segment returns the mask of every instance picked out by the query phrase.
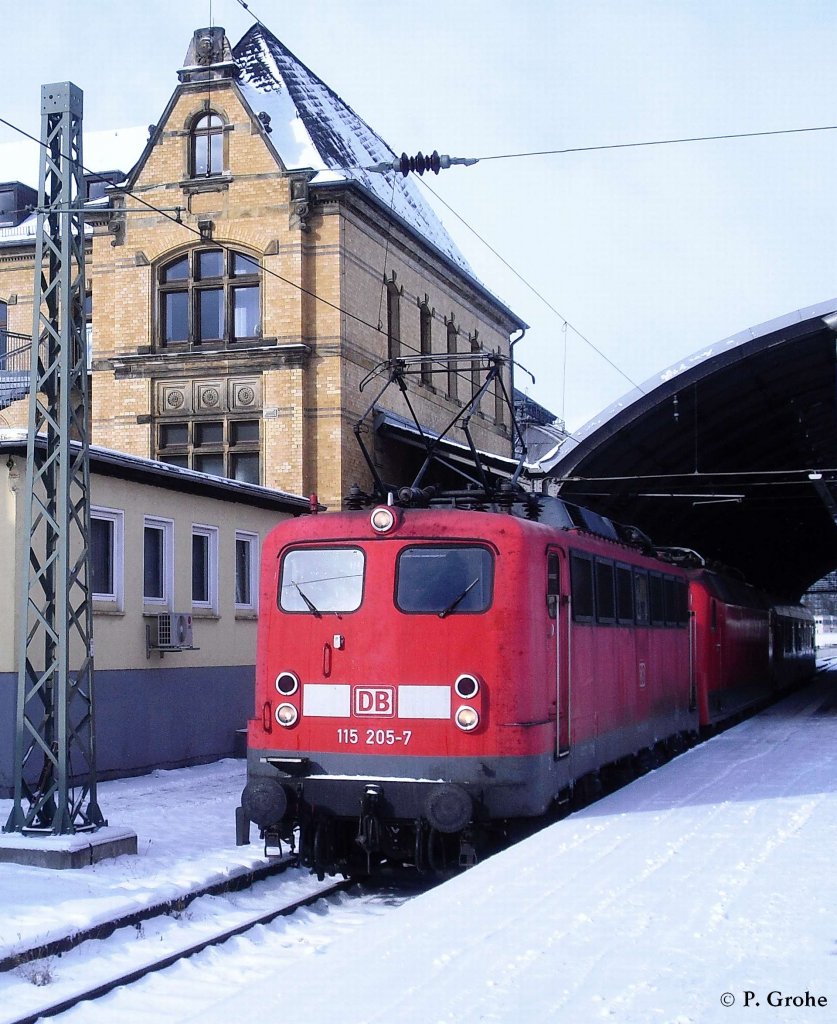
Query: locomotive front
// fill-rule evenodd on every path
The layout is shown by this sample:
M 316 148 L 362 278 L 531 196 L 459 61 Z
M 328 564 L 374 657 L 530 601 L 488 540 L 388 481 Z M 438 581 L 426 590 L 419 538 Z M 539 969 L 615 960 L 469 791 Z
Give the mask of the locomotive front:
M 263 559 L 256 687 L 256 714 L 248 728 L 248 777 L 240 813 L 259 826 L 269 848 L 298 839 L 301 862 L 321 873 L 365 874 L 384 862 L 440 871 L 475 861 L 480 843 L 491 839 L 491 821 L 543 811 L 543 795 L 526 790 L 532 729 L 523 737 L 496 724 L 520 719 L 524 697 L 498 683 L 513 679 L 527 638 L 506 639 L 507 623 L 520 620 L 511 594 L 497 584 L 499 562 L 513 576 L 514 549 L 495 515 L 447 510 L 404 510 L 381 505 L 372 511 L 313 516 L 280 525 L 267 539 Z

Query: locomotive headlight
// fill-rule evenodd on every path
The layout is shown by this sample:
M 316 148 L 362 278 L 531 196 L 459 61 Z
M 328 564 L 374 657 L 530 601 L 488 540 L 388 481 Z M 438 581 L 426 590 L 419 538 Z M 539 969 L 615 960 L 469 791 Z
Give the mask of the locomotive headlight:
M 455 721 L 457 726 L 464 731 L 473 731 L 479 724 L 479 714 L 475 709 L 467 705 L 463 705 L 455 712 Z
M 283 703 L 276 708 L 275 717 L 278 724 L 284 727 L 291 727 L 297 722 L 299 714 L 297 708 L 291 704 Z
M 461 698 L 465 700 L 470 700 L 474 698 L 479 691 L 480 687 L 479 679 L 472 674 L 464 673 L 457 678 L 454 685 L 455 693 Z
M 290 696 L 299 690 L 299 679 L 294 673 L 287 671 L 283 671 L 277 675 L 275 682 L 276 691 L 285 696 Z
M 382 534 L 390 531 L 395 526 L 395 514 L 391 508 L 387 506 L 380 506 L 374 509 L 370 517 L 370 522 L 372 527 L 375 532 Z

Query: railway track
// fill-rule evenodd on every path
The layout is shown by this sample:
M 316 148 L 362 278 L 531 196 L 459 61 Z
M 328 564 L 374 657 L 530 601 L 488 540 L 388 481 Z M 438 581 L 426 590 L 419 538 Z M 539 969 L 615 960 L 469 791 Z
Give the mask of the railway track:
M 19 953 L 2 962 L 6 970 L 15 968 L 42 993 L 50 985 L 53 961 L 67 950 L 77 948 L 85 942 L 118 939 L 120 932 L 128 931 L 133 939 L 140 937 L 146 924 L 158 918 L 167 918 L 165 952 L 152 953 L 141 949 L 133 942 L 130 957 L 132 967 L 104 976 L 98 971 L 94 980 L 81 981 L 70 993 L 66 991 L 48 1001 L 41 1001 L 10 1017 L 0 1012 L 2 1024 L 28 1024 L 66 1012 L 82 1003 L 99 999 L 117 989 L 132 985 L 151 974 L 164 970 L 213 946 L 218 946 L 258 926 L 267 924 L 351 887 L 354 883 L 348 880 L 317 883 L 312 880 L 307 892 L 277 905 L 278 894 L 272 894 L 271 907 L 254 912 L 222 913 L 225 924 L 207 931 L 206 922 L 200 927 L 200 937 L 195 937 L 196 929 L 180 927 L 184 915 L 201 900 L 209 900 L 245 889 L 248 883 L 240 878 L 187 895 L 177 900 L 168 901 L 88 930 L 75 936 Z M 258 870 L 249 884 L 286 869 L 291 865 L 285 864 Z M 176 930 L 184 934 L 179 940 Z

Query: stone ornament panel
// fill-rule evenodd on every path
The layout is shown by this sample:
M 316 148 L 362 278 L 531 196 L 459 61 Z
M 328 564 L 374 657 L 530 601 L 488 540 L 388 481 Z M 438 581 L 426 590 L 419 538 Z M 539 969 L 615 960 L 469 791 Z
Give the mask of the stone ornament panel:
M 207 381 L 193 381 L 194 407 L 196 412 L 225 412 L 225 390 L 223 380 L 209 380 Z
M 262 407 L 261 378 L 257 376 L 195 380 L 159 381 L 157 385 L 156 402 L 157 413 L 161 416 L 181 416 L 194 413 L 215 413 L 260 411 Z
M 239 411 L 260 410 L 262 406 L 261 379 L 257 377 L 251 378 L 231 378 L 227 380 L 229 408 L 233 411 Z
M 159 415 L 176 415 L 180 416 L 191 411 L 191 390 L 187 381 L 158 382 L 157 393 L 157 409 Z

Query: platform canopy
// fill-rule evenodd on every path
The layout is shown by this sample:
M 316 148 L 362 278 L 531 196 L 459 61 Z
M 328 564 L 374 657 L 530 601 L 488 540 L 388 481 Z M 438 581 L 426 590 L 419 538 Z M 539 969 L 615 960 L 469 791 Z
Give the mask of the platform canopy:
M 683 545 L 739 570 L 749 581 L 784 600 L 797 600 L 811 584 L 837 567 L 837 398 L 836 379 L 837 303 L 835 299 L 752 328 L 700 351 L 630 394 L 583 427 L 538 464 L 538 471 L 558 485 L 560 495 L 619 521 L 639 526 L 657 545 Z

